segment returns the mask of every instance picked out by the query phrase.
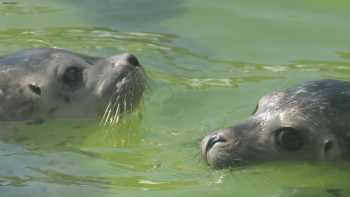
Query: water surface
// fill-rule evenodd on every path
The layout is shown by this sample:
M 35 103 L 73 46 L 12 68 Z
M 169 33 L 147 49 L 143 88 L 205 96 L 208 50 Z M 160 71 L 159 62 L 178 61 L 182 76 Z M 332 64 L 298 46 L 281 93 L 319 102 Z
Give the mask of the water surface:
M 126 51 L 136 54 L 144 65 L 149 78 L 149 86 L 139 113 L 135 113 L 117 128 L 100 128 L 97 120 L 50 121 L 42 125 L 25 125 L 17 123 L 2 123 L 0 146 L 0 196 L 64 196 L 68 197 L 89 196 L 262 196 L 270 197 L 285 196 L 349 196 L 349 163 L 331 164 L 322 164 L 279 162 L 218 171 L 210 169 L 201 159 L 199 153 L 199 140 L 211 130 L 235 124 L 246 119 L 253 110 L 259 97 L 271 91 L 279 90 L 307 80 L 328 78 L 350 80 L 350 26 L 348 22 L 350 15 L 348 1 L 282 1 L 272 0 L 264 1 L 222 0 L 218 1 L 200 0 L 133 0 L 83 0 L 30 0 L 8 1 L 0 0 L 0 56 L 23 48 L 40 47 L 60 47 L 92 55 L 106 56 Z

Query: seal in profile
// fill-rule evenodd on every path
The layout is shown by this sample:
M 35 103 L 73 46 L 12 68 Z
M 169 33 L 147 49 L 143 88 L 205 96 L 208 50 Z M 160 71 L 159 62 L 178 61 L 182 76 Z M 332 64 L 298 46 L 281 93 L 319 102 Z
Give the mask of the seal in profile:
M 28 121 L 52 118 L 91 118 L 102 117 L 104 123 L 109 124 L 117 122 L 123 113 L 131 111 L 135 108 L 141 99 L 145 88 L 145 75 L 144 70 L 138 60 L 134 55 L 126 53 L 103 58 L 84 55 L 61 49 L 49 48 L 39 48 L 35 49 L 26 49 L 7 56 L 0 59 L 0 121 Z
M 317 81 L 310 81 L 290 88 L 282 92 L 273 92 L 261 98 L 253 114 L 243 123 L 211 133 L 202 140 L 201 147 L 202 155 L 209 165 L 215 168 L 221 168 L 265 161 L 284 160 L 321 161 L 350 160 L 350 82 L 335 80 L 319 80 Z

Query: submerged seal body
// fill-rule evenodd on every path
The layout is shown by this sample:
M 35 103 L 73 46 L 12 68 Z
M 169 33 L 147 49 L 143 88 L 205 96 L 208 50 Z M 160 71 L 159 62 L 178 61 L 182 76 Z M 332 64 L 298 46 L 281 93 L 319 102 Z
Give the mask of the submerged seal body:
M 104 117 L 106 122 L 116 122 L 120 115 L 130 110 L 137 105 L 141 98 L 144 90 L 145 81 L 144 70 L 135 56 L 127 53 L 103 58 L 84 55 L 61 49 L 47 48 L 39 48 L 37 49 L 26 49 L 4 57 L 0 59 L 0 121 L 12 121 L 31 120 L 53 118 L 81 118 Z
M 310 81 L 290 88 L 282 92 L 274 92 L 262 97 L 259 101 L 255 111 L 245 122 L 231 127 L 216 131 L 204 138 L 201 143 L 201 150 L 203 157 L 209 165 L 215 168 L 221 168 L 265 161 L 282 160 L 323 161 L 350 160 L 350 82 L 334 80 L 319 80 L 317 81 Z

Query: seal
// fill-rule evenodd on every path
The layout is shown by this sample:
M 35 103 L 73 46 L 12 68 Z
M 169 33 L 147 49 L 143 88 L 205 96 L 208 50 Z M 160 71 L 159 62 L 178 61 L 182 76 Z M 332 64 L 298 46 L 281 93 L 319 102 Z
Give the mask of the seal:
M 126 53 L 103 58 L 84 55 L 68 51 L 63 49 L 49 48 L 38 48 L 34 49 L 26 49 L 6 56 L 0 59 L 0 121 L 28 121 L 55 118 L 61 118 L 65 119 L 74 118 L 93 118 L 102 117 L 103 122 L 107 124 L 118 122 L 123 113 L 132 111 L 137 105 L 141 99 L 145 88 L 145 75 L 144 70 L 138 60 L 134 55 Z
M 309 81 L 280 92 L 273 92 L 262 97 L 259 101 L 253 113 L 245 122 L 220 130 L 218 130 L 206 136 L 201 143 L 201 149 L 202 155 L 209 165 L 218 169 L 227 167 L 243 165 L 253 163 L 280 160 L 311 161 L 325 161 L 350 160 L 350 83 L 345 81 L 333 80 L 320 80 L 316 81 Z

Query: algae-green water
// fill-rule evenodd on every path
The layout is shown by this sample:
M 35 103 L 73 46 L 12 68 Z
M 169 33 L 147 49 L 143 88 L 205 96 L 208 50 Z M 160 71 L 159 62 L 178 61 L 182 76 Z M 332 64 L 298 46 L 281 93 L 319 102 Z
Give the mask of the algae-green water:
M 38 125 L 28 125 L 21 123 L 2 123 L 0 130 L 0 197 L 59 197 L 174 196 L 259 196 L 268 197 L 291 196 L 350 196 L 350 167 L 349 163 L 325 164 L 297 162 L 271 162 L 224 170 L 212 170 L 202 160 L 199 153 L 199 140 L 211 130 L 232 125 L 246 119 L 253 110 L 259 97 L 271 91 L 284 89 L 292 85 L 308 80 L 328 78 L 350 80 L 350 2 L 343 0 L 328 1 L 324 0 L 249 1 L 237 0 L 90 0 L 0 0 L 0 56 L 25 48 L 42 47 L 59 47 L 90 55 L 105 56 L 125 52 L 134 53 L 144 65 L 148 79 L 148 87 L 139 110 L 116 127 L 101 127 L 98 120 L 63 120 L 51 121 Z

